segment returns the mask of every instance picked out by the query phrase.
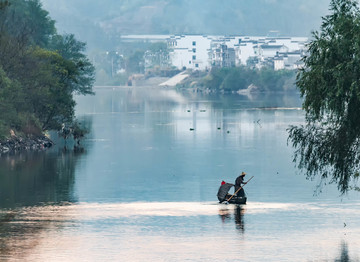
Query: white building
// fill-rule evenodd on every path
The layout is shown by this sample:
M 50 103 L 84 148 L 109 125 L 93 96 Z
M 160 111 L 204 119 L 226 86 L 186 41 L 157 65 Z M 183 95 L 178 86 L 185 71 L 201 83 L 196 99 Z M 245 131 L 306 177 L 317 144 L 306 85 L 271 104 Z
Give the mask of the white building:
M 235 56 L 236 56 L 234 48 L 230 48 L 225 44 L 217 44 L 216 46 L 212 47 L 210 54 L 211 64 L 212 66 L 217 67 L 235 67 L 235 60 L 236 62 Z
M 274 69 L 275 71 L 280 70 L 286 69 L 285 68 L 285 64 L 284 57 L 280 57 L 278 56 L 274 58 Z
M 288 48 L 284 45 L 276 45 L 264 44 L 259 46 L 259 52 L 260 60 L 263 61 L 268 58 L 273 57 L 274 57 L 280 53 L 286 53 L 288 52 Z
M 120 38 L 121 42 L 148 42 L 153 43 L 162 42 L 166 43 L 167 38 L 168 40 L 169 35 L 121 35 Z
M 305 49 L 305 43 L 309 40 L 305 37 L 279 37 L 277 38 L 266 38 L 268 44 L 271 45 L 283 45 L 287 47 L 288 48 L 288 52 L 292 52 Z
M 247 62 L 250 57 L 257 57 L 258 53 L 257 46 L 257 41 L 249 40 L 245 41 L 242 41 L 237 45 L 236 50 L 237 66 L 243 65 L 247 65 Z
M 275 36 L 271 37 L 235 36 L 224 36 L 186 35 L 173 36 L 165 35 L 128 35 L 121 37 L 122 41 L 127 42 L 134 42 L 138 41 L 149 42 L 167 42 L 170 52 L 169 63 L 173 66 L 179 69 L 185 68 L 199 70 L 207 70 L 214 66 L 227 67 L 232 66 L 235 62 L 235 66 L 248 65 L 255 68 L 260 68 L 264 66 L 273 66 L 275 70 L 288 69 L 295 69 L 302 66 L 301 59 L 306 49 L 306 44 L 308 40 L 306 37 L 281 37 Z M 148 66 L 152 65 L 151 59 L 145 60 L 151 62 Z
M 181 36 L 171 36 L 168 40 L 168 45 L 171 50 L 170 53 L 170 58 L 172 62 L 172 65 L 179 69 L 185 68 L 189 69 L 202 70 L 208 70 L 211 66 L 209 57 L 209 53 L 211 49 L 211 38 L 206 36 L 200 35 L 183 35 Z
M 280 70 L 284 69 L 291 70 L 299 69 L 302 65 L 303 67 L 303 63 L 300 59 L 304 56 L 303 55 L 301 51 L 296 51 L 292 52 L 279 53 L 273 58 L 274 66 L 274 70 Z

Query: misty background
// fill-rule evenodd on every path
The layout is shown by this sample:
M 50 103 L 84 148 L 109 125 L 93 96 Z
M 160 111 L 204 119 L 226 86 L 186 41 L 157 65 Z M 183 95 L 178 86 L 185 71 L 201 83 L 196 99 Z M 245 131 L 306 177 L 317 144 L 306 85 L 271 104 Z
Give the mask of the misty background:
M 215 0 L 108 0 L 104 1 L 92 0 L 43 0 L 43 7 L 49 11 L 51 17 L 55 20 L 60 33 L 74 33 L 79 40 L 87 42 L 88 50 L 97 49 L 110 49 L 118 43 L 120 35 L 135 34 L 197 34 L 266 36 L 272 30 L 279 31 L 279 36 L 310 36 L 312 31 L 318 29 L 321 23 L 321 17 L 327 14 L 330 0 Z

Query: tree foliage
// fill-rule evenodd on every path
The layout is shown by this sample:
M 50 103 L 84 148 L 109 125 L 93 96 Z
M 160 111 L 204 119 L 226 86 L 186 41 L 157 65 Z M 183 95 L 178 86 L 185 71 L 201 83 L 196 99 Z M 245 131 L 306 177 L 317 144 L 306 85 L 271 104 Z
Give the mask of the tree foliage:
M 3 30 L 13 37 L 22 38 L 22 40 L 28 44 L 41 46 L 42 47 L 46 47 L 51 36 L 56 34 L 55 21 L 51 19 L 47 11 L 43 9 L 40 0 L 10 0 L 8 5 L 3 11 L 0 17 L 0 22 Z
M 360 26 L 360 11 L 355 0 L 332 0 L 330 4 L 330 14 L 323 18 L 320 32 L 313 32 L 313 39 L 308 46 L 308 54 L 304 59 L 305 66 L 299 72 L 297 76 L 297 85 L 304 100 L 303 105 L 306 115 L 306 125 L 289 127 L 289 140 L 295 148 L 294 160 L 300 169 L 304 169 L 308 178 L 320 176 L 323 182 L 327 181 L 337 183 L 339 191 L 343 194 L 352 188 L 351 182 L 355 183 L 359 175 L 360 156 L 359 152 L 360 146 Z
M 87 44 L 76 40 L 74 35 L 69 34 L 64 36 L 58 35 L 53 36 L 50 42 L 50 49 L 57 52 L 64 60 L 66 60 L 69 68 L 68 73 L 62 80 L 62 81 L 69 86 L 72 91 L 82 95 L 93 94 L 92 87 L 95 79 L 94 76 L 94 67 L 84 53 Z
M 75 102 L 73 98 L 74 93 L 85 94 L 93 94 L 92 87 L 94 80 L 94 68 L 84 53 L 85 49 L 85 44 L 76 40 L 73 35 L 60 35 L 56 34 L 55 22 L 49 17 L 48 12 L 43 9 L 39 0 L 12 0 L 10 1 L 0 1 L 0 139 L 7 135 L 10 129 L 29 135 L 36 135 L 46 130 L 59 130 L 64 123 L 70 124 L 75 121 L 74 114 Z
M 247 67 L 236 67 L 232 68 L 213 68 L 208 76 L 203 80 L 203 85 L 210 89 L 217 90 L 222 90 L 226 92 L 239 91 L 237 90 L 246 89 L 251 85 L 257 86 L 258 91 L 285 91 L 290 89 L 294 89 L 293 84 L 295 81 L 295 75 L 294 71 L 287 70 L 275 71 L 269 68 L 263 68 L 259 70 L 252 69 Z

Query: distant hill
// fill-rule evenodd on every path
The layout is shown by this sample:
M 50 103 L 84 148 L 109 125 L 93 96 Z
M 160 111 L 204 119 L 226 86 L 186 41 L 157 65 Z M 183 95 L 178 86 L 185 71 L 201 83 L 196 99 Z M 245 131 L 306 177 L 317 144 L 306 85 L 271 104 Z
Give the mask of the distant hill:
M 108 0 L 104 1 L 92 0 L 43 0 L 44 7 L 57 22 L 57 27 L 66 32 L 75 33 L 82 40 L 88 42 L 89 46 L 104 46 L 109 44 L 116 36 L 124 34 L 212 34 L 229 35 L 233 34 L 250 35 L 265 35 L 272 30 L 278 30 L 282 36 L 309 36 L 311 31 L 319 28 L 321 21 L 321 17 L 327 14 L 330 0 L 204 0 Z

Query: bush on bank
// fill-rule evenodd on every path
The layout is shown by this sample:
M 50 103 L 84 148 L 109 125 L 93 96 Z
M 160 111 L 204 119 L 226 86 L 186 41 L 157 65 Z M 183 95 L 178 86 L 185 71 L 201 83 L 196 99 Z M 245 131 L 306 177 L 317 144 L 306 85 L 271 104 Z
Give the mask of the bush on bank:
M 185 87 L 194 87 L 206 89 L 213 91 L 230 92 L 236 92 L 240 90 L 246 90 L 251 86 L 256 87 L 256 90 L 260 92 L 272 92 L 295 91 L 295 87 L 296 71 L 292 70 L 283 70 L 275 71 L 269 68 L 255 69 L 242 66 L 243 67 L 223 68 L 212 68 L 207 74 L 195 72 L 182 84 Z

